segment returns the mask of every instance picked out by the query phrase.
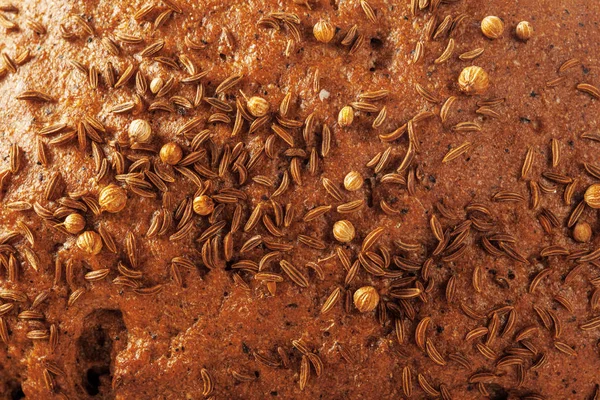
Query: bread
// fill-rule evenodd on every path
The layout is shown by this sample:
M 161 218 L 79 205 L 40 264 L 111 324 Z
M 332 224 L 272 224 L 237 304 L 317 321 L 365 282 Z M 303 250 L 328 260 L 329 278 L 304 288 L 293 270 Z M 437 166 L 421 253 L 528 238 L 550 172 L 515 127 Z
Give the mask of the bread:
M 413 398 L 474 399 L 598 399 L 600 300 L 597 203 L 599 74 L 597 64 L 600 3 L 577 0 L 461 1 L 239 1 L 139 0 L 108 1 L 24 0 L 1 7 L 3 73 L 0 82 L 1 165 L 0 236 L 0 393 L 7 399 L 205 399 L 384 399 Z

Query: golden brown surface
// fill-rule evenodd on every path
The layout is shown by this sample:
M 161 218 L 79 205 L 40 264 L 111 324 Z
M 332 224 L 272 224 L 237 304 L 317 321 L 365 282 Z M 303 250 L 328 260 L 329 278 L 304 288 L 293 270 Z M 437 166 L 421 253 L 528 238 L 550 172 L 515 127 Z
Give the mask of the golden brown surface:
M 409 1 L 354 0 L 296 4 L 291 1 L 24 1 L 1 7 L 0 29 L 4 67 L 0 83 L 1 181 L 0 235 L 0 392 L 4 398 L 228 399 L 303 398 L 344 399 L 404 398 L 587 399 L 598 396 L 600 296 L 597 211 L 582 203 L 587 186 L 600 179 L 597 155 L 600 74 L 598 68 L 600 3 L 582 0 L 497 0 L 423 1 L 412 13 Z M 460 91 L 458 77 L 467 66 L 480 66 L 489 76 L 489 86 L 477 75 L 473 97 Z M 98 205 L 99 192 L 112 183 L 127 191 L 125 208 Z M 172 167 L 162 161 L 158 151 L 168 141 L 180 144 L 184 158 Z M 504 28 L 500 37 L 491 41 L 481 32 L 481 19 L 498 15 Z M 66 232 L 62 224 L 72 212 L 85 216 L 85 237 Z M 348 219 L 356 231 L 348 244 L 334 240 L 333 224 Z M 331 42 L 316 41 L 312 27 L 322 19 L 337 29 Z M 579 222 L 591 225 L 590 242 L 573 241 L 573 226 L 580 210 Z M 358 171 L 365 182 L 356 192 L 344 189 L 344 178 L 349 171 Z M 535 29 L 527 43 L 516 38 L 516 25 L 525 19 Z M 251 122 L 265 111 L 262 100 L 252 99 L 247 112 L 244 96 L 265 98 L 270 108 L 263 125 Z M 138 118 L 151 123 L 149 143 L 141 126 L 130 133 L 130 123 Z M 339 205 L 357 200 L 365 201 L 358 210 L 340 213 Z M 365 92 L 386 91 L 381 99 L 365 99 Z M 348 273 L 338 249 L 355 265 Z M 240 81 L 224 89 L 222 82 L 237 75 Z M 484 52 L 471 61 L 464 53 L 477 49 Z M 363 286 L 374 286 L 380 302 L 368 289 L 354 295 Z M 364 240 L 371 231 L 382 234 L 373 242 Z M 586 227 L 580 225 L 576 237 L 586 239 Z M 213 201 L 192 202 L 201 193 Z M 290 107 L 279 107 L 287 93 Z M 304 121 L 313 114 L 313 130 Z

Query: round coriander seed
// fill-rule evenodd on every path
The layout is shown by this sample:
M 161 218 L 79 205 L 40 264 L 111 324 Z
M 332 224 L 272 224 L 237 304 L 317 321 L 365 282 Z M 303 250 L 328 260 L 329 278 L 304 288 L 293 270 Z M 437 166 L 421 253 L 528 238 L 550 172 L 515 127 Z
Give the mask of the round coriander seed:
M 147 143 L 151 141 L 152 135 L 152 129 L 150 124 L 148 121 L 141 119 L 137 119 L 132 121 L 129 127 L 128 131 L 130 139 L 133 141 L 141 143 Z
M 516 34 L 519 39 L 523 41 L 527 41 L 528 40 L 533 36 L 534 30 L 532 25 L 527 21 L 520 21 L 516 28 Z
M 590 241 L 592 236 L 592 229 L 590 225 L 586 222 L 578 222 L 573 229 L 573 237 L 575 241 L 582 243 L 586 243 Z
M 214 209 L 214 203 L 212 199 L 206 195 L 201 195 L 193 199 L 193 208 L 194 212 L 202 216 L 210 215 Z
M 270 106 L 268 102 L 263 97 L 254 96 L 247 100 L 247 107 L 249 112 L 255 117 L 260 117 L 265 116 L 269 112 Z
M 153 94 L 155 94 L 159 92 L 162 88 L 164 85 L 164 81 L 162 78 L 158 77 L 153 79 L 152 80 L 150 83 L 150 89 Z
M 504 30 L 504 24 L 500 18 L 496 16 L 487 16 L 482 20 L 481 24 L 481 28 L 482 32 L 487 38 L 491 39 L 495 39 L 499 38 L 502 34 Z
M 161 148 L 159 155 L 161 160 L 165 163 L 171 165 L 175 165 L 182 159 L 183 153 L 182 149 L 178 144 L 173 142 L 165 143 Z
M 106 211 L 110 213 L 117 213 L 121 211 L 125 208 L 127 200 L 127 195 L 126 190 L 114 184 L 110 184 L 102 189 L 100 192 L 98 200 L 101 209 Z
M 591 207 L 592 208 L 600 208 L 600 184 L 592 184 L 592 185 L 588 187 L 584 195 L 584 199 L 587 205 Z
M 350 221 L 346 220 L 341 220 L 334 223 L 333 230 L 333 234 L 336 240 L 340 242 L 345 243 L 349 242 L 353 240 L 355 236 L 355 229 L 353 225 Z
M 344 187 L 349 191 L 356 191 L 360 189 L 363 185 L 364 181 L 363 177 L 356 171 L 351 171 L 345 176 L 344 181 Z
M 460 90 L 465 93 L 469 95 L 475 94 L 479 94 L 485 92 L 489 86 L 489 79 L 488 75 L 483 68 L 476 66 L 470 66 L 463 69 L 459 77 L 458 82 Z
M 377 291 L 374 287 L 370 286 L 365 286 L 360 288 L 354 293 L 353 297 L 354 303 L 356 307 L 360 312 L 364 313 L 372 311 L 376 308 L 379 302 L 379 295 Z
M 85 218 L 81 215 L 77 213 L 71 213 L 66 217 L 63 225 L 68 232 L 72 234 L 76 234 L 82 231 L 85 227 L 86 223 Z
M 86 231 L 78 236 L 76 243 L 79 248 L 84 252 L 89 255 L 95 255 L 99 254 L 102 249 L 103 244 L 100 235 L 93 231 Z
M 333 38 L 335 34 L 335 30 L 333 26 L 329 22 L 324 20 L 320 20 L 314 25 L 313 30 L 313 34 L 317 41 L 324 43 L 329 43 Z
M 338 122 L 339 126 L 344 127 L 351 125 L 354 119 L 354 111 L 351 106 L 344 106 L 340 111 L 338 115 Z

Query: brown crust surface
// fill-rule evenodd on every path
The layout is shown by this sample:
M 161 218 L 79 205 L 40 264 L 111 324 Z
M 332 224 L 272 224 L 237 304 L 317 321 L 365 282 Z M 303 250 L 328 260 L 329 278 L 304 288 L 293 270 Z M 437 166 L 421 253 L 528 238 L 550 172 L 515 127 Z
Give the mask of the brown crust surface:
M 227 1 L 24 1 L 0 10 L 4 71 L 0 80 L 0 191 L 0 391 L 7 398 L 166 398 L 281 399 L 318 398 L 586 399 L 598 397 L 600 288 L 595 253 L 599 244 L 597 211 L 584 203 L 578 221 L 592 226 L 590 242 L 576 243 L 569 223 L 587 188 L 600 178 L 597 156 L 600 73 L 598 68 L 600 3 L 581 0 L 461 1 L 420 1 L 425 7 L 412 14 L 410 2 L 356 1 L 310 3 Z M 73 211 L 85 216 L 86 228 L 106 237 L 98 255 L 85 254 L 74 235 L 64 231 L 64 218 Z M 253 117 L 242 118 L 242 128 L 232 136 L 237 113 L 247 113 L 245 97 L 262 96 L 270 105 L 267 122 L 250 134 Z M 481 66 L 489 75 L 489 89 L 469 97 L 459 91 L 458 78 L 464 67 Z M 100 190 L 112 183 L 125 188 L 128 202 L 121 212 L 94 211 Z M 360 313 L 351 301 L 355 291 L 364 286 L 374 286 L 381 297 L 376 311 Z M 131 143 L 127 130 L 134 119 L 147 119 L 153 129 L 150 143 Z M 504 35 L 492 41 L 481 34 L 480 21 L 491 14 L 504 20 Z M 182 146 L 185 167 L 162 163 L 158 151 L 169 141 Z M 332 234 L 334 222 L 349 219 L 356 231 L 353 241 L 340 244 Z M 321 18 L 337 29 L 331 43 L 316 42 L 311 29 Z M 216 210 L 206 217 L 193 213 L 192 201 L 200 194 L 211 196 Z M 173 79 L 173 88 L 161 97 L 148 88 L 154 78 Z M 344 176 L 357 170 L 365 182 L 357 192 L 344 189 Z M 535 29 L 527 43 L 516 38 L 515 26 L 526 19 Z M 340 127 L 337 113 L 348 104 L 355 109 L 351 125 Z M 131 65 L 132 77 L 116 89 L 107 71 L 111 63 L 117 81 Z M 365 203 L 358 211 L 340 214 L 338 206 L 358 199 Z M 337 249 L 358 267 L 357 275 L 350 280 Z M 320 312 L 327 299 L 339 287 L 339 299 L 327 313 Z M 379 227 L 382 235 L 365 252 L 364 239 Z M 443 105 L 451 95 L 457 97 L 443 122 L 439 116 Z M 257 276 L 258 268 L 282 281 L 268 285 Z M 404 126 L 407 132 L 389 142 L 380 137 Z M 484 53 L 472 60 L 461 60 L 458 55 L 480 48 Z M 252 227 L 247 222 L 259 204 L 264 216 Z M 341 200 L 326 192 L 323 177 L 339 190 Z M 355 24 L 358 37 L 347 46 L 341 42 Z M 305 215 L 318 206 L 332 206 L 312 220 Z M 289 205 L 296 212 L 288 221 L 276 211 Z M 435 62 L 449 45 L 456 47 L 447 61 Z M 387 92 L 380 100 L 364 100 L 365 92 Z M 239 83 L 220 91 L 225 80 L 240 75 Z M 384 106 L 388 114 L 377 128 L 372 124 Z M 283 117 L 279 104 L 290 93 L 288 113 Z M 134 15 L 146 5 L 155 6 L 137 21 Z M 304 135 L 308 115 L 314 115 L 314 128 Z M 131 110 L 115 114 L 115 107 L 132 102 Z M 44 128 L 65 123 L 61 131 L 46 133 Z M 221 227 L 205 241 L 201 236 L 214 226 Z M 323 144 L 328 129 L 332 137 L 329 152 Z M 282 250 L 266 263 L 259 261 L 274 250 Z M 111 53 L 102 41 L 109 39 L 117 46 Z M 368 165 L 378 153 L 388 161 Z M 197 125 L 183 133 L 183 126 L 196 118 Z M 127 43 L 126 34 L 141 38 L 139 43 Z M 196 150 L 198 158 L 187 164 L 185 157 Z M 289 188 L 275 193 L 287 176 Z M 415 61 L 416 47 L 423 46 L 423 56 Z M 415 157 L 399 169 L 412 149 Z M 190 84 L 189 76 L 207 72 Z M 447 155 L 463 144 L 465 151 Z M 242 217 L 235 227 L 236 208 Z

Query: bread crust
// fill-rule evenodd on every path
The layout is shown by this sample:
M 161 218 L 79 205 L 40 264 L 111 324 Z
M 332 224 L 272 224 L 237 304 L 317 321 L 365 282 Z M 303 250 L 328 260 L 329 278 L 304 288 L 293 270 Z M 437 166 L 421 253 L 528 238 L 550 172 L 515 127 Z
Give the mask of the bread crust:
M 583 200 L 586 189 L 600 177 L 596 157 L 600 77 L 594 56 L 600 51 L 599 3 L 580 0 L 463 1 L 416 1 L 414 16 L 409 2 L 359 1 L 308 3 L 265 1 L 37 1 L 26 0 L 1 8 L 4 70 L 0 82 L 0 125 L 2 129 L 0 172 L 0 264 L 0 349 L 0 392 L 14 398 L 102 398 L 361 399 L 439 396 L 456 399 L 594 398 L 600 367 L 598 340 L 597 213 Z M 83 252 L 61 223 L 72 212 L 86 217 L 85 231 L 97 232 L 103 245 L 96 255 Z M 111 214 L 98 205 L 99 192 L 112 183 L 128 193 L 125 207 Z M 482 67 L 490 81 L 480 92 L 460 90 L 459 75 L 468 66 Z M 354 306 L 352 295 L 364 285 L 376 288 L 380 298 L 376 310 L 362 313 Z M 491 41 L 481 33 L 480 21 L 490 14 L 503 19 L 503 35 Z M 133 143 L 127 128 L 138 118 L 151 123 L 150 139 Z M 350 220 L 356 233 L 348 243 L 337 242 L 331 229 L 338 220 Z M 323 19 L 337 30 L 331 42 L 318 42 L 312 27 Z M 172 166 L 162 162 L 158 152 L 167 143 L 177 143 L 183 151 Z M 590 243 L 574 242 L 572 227 L 579 221 L 592 226 Z M 344 176 L 356 170 L 365 181 L 355 192 L 344 189 Z M 515 26 L 526 19 L 535 30 L 527 42 L 516 38 Z M 205 216 L 194 211 L 194 197 L 209 195 Z M 340 125 L 340 112 L 347 105 L 354 114 Z M 245 102 L 251 98 L 258 111 L 248 112 Z

